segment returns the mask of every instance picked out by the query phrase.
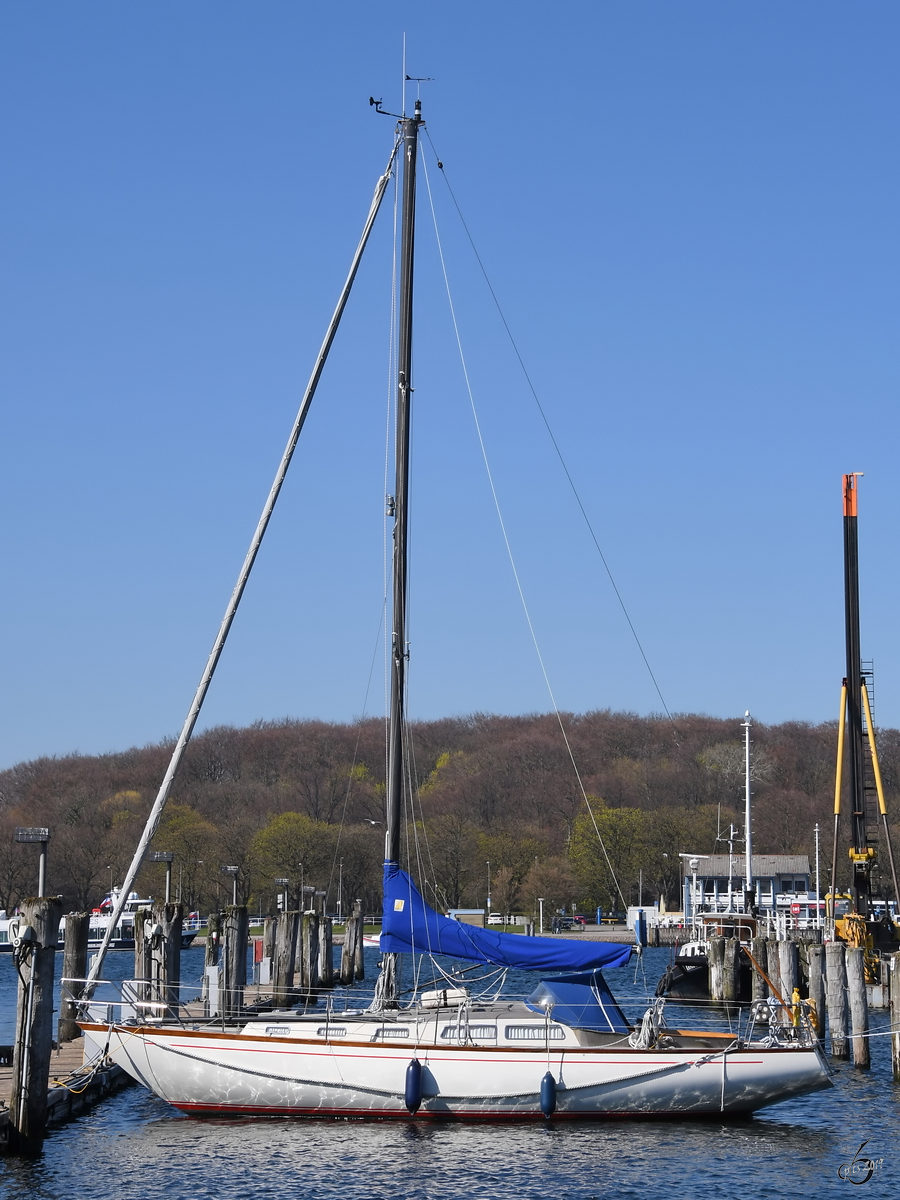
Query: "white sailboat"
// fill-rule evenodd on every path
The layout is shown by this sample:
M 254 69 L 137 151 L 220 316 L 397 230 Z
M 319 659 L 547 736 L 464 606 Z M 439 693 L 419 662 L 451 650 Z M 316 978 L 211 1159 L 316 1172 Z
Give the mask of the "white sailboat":
M 429 908 L 399 861 L 404 778 L 404 720 L 412 300 L 417 147 L 422 118 L 418 100 L 412 116 L 400 115 L 394 153 L 377 190 L 361 242 L 270 497 L 274 503 L 390 172 L 397 161 L 403 173 L 403 208 L 394 527 L 391 699 L 381 976 L 370 1008 L 339 1012 L 330 1003 L 322 1012 L 268 1012 L 235 1023 L 147 1016 L 150 1006 L 127 1021 L 82 1020 L 83 1031 L 136 1079 L 179 1110 L 195 1115 L 534 1120 L 739 1114 L 830 1086 L 829 1074 L 812 1031 L 802 1015 L 752 1010 L 744 1033 L 683 1030 L 666 1026 L 662 1001 L 655 1001 L 634 1024 L 628 1021 L 603 979 L 602 968 L 624 965 L 632 950 L 629 946 L 502 933 L 458 924 Z M 403 952 L 547 973 L 525 999 L 480 998 L 458 977 L 444 977 L 446 985 L 401 1000 L 396 957 Z M 230 606 L 178 745 L 186 744 L 236 606 Z M 177 746 L 127 883 L 140 866 L 179 761 Z M 248 573 L 258 546 L 258 539 L 244 563 Z M 260 540 L 269 516 L 265 512 L 257 534 Z M 234 592 L 239 601 L 246 574 Z

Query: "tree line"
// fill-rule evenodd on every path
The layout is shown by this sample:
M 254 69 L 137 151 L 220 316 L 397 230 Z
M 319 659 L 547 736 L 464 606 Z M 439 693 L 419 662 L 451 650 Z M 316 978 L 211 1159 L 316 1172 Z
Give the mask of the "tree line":
M 720 832 L 743 824 L 744 754 L 741 722 L 687 714 L 669 718 L 600 711 L 563 715 L 564 740 L 555 715 L 496 716 L 483 714 L 410 724 L 411 776 L 403 842 L 410 869 L 435 907 L 484 907 L 490 885 L 494 911 L 533 913 L 539 896 L 552 907 L 610 908 L 663 897 L 670 907 L 680 907 L 680 853 L 725 852 Z M 295 905 L 304 886 L 322 892 L 329 912 L 360 898 L 369 911 L 379 911 L 384 832 L 385 723 L 369 719 L 350 724 L 290 720 L 212 729 L 193 738 L 153 845 L 174 853 L 173 889 L 189 910 L 212 911 L 231 901 L 232 879 L 221 867 L 236 866 L 239 897 L 260 911 L 275 911 L 277 894 L 286 891 Z M 26 761 L 0 773 L 0 906 L 8 910 L 36 889 L 36 847 L 13 842 L 18 825 L 50 826 L 48 886 L 72 908 L 91 909 L 124 874 L 169 759 L 170 743 L 95 756 L 70 755 Z M 836 723 L 753 726 L 754 852 L 813 854 L 815 824 L 819 823 L 827 852 L 832 824 Z M 884 728 L 877 737 L 889 813 L 900 812 L 900 731 Z M 142 894 L 162 895 L 164 867 L 147 863 L 137 881 Z M 845 885 L 846 851 L 841 853 L 838 883 Z

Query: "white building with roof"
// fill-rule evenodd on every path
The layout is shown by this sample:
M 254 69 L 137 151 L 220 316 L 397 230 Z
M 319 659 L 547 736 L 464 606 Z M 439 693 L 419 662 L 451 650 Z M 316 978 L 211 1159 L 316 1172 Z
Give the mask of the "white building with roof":
M 691 869 L 691 859 L 683 858 L 685 911 L 742 911 L 744 904 L 745 854 L 717 854 L 704 857 L 697 856 L 696 889 L 694 895 L 694 873 Z M 766 854 L 753 853 L 751 881 L 755 895 L 754 906 L 762 911 L 776 911 L 810 895 L 810 865 L 808 855 Z

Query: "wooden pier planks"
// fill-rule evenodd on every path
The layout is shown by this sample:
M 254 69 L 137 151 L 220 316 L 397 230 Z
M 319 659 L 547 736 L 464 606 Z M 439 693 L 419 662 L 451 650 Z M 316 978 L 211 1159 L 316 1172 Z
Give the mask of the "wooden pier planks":
M 88 1110 L 111 1094 L 133 1084 L 131 1077 L 119 1067 L 108 1063 L 103 1070 L 97 1072 L 88 1084 L 69 1081 L 72 1090 L 55 1081 L 66 1080 L 83 1066 L 84 1038 L 79 1038 L 62 1044 L 52 1052 L 47 1100 L 47 1127 L 51 1128 L 63 1124 Z M 0 1110 L 0 1153 L 6 1153 L 9 1122 L 8 1106 L 12 1081 L 12 1066 L 0 1066 L 0 1100 L 3 1106 Z

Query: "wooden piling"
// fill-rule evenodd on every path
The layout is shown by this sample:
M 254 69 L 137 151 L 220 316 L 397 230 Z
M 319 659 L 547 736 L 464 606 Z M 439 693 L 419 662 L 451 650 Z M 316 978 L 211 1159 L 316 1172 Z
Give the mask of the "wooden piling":
M 852 1040 L 852 1058 L 854 1067 L 867 1070 L 870 1066 L 869 1022 L 865 980 L 865 951 L 861 948 L 847 948 L 846 958 L 847 988 L 851 1018 Z
M 710 1000 L 718 1002 L 723 1001 L 725 988 L 724 977 L 725 938 L 720 936 L 714 936 L 709 939 L 708 956 L 708 983 Z
M 766 972 L 773 986 L 768 989 L 768 994 L 772 996 L 776 995 L 776 991 L 781 994 L 784 999 L 789 1000 L 790 996 L 784 998 L 781 984 L 780 963 L 779 943 L 773 939 L 768 939 L 766 943 Z
M 763 937 L 754 937 L 751 942 L 750 954 L 763 970 L 767 970 L 767 940 Z M 767 984 L 758 971 L 753 968 L 751 982 L 751 997 L 754 1001 L 767 999 L 768 991 Z
M 134 927 L 135 945 L 134 949 L 133 998 L 138 1005 L 146 1003 L 150 1001 L 151 966 L 151 948 L 148 936 L 152 927 L 152 914 L 149 908 L 139 908 L 135 914 Z
M 900 953 L 894 953 L 890 958 L 890 1012 L 892 1068 L 894 1082 L 900 1083 Z
M 794 991 L 798 987 L 800 979 L 799 962 L 799 949 L 796 941 L 783 941 L 778 943 L 779 963 L 779 969 L 782 997 L 787 1004 L 791 1003 Z
M 364 964 L 364 944 L 363 940 L 364 930 L 364 919 L 361 900 L 357 899 L 354 903 L 354 916 L 357 926 L 355 941 L 355 981 L 363 981 L 365 977 Z
M 279 913 L 276 931 L 273 979 L 273 1002 L 280 1007 L 288 1007 L 295 1002 L 294 979 L 300 917 L 299 911 L 287 911 Z
M 314 911 L 309 911 L 303 914 L 301 942 L 302 946 L 301 967 L 301 988 L 306 999 L 314 998 L 317 990 L 319 970 L 319 939 L 318 916 Z
M 19 964 L 22 976 L 19 980 L 10 1108 L 9 1148 L 12 1153 L 27 1155 L 40 1153 L 46 1124 L 48 1081 L 52 1049 L 54 962 L 63 902 L 55 896 L 25 900 L 19 930 L 33 930 L 33 936 L 13 951 Z
M 167 1005 L 168 1016 L 177 1016 L 179 1003 L 181 942 L 183 918 L 183 904 L 154 904 L 152 911 L 153 926 L 157 930 L 150 944 L 151 991 L 154 1002 Z
M 330 988 L 333 984 L 333 952 L 332 919 L 326 916 L 321 921 L 319 931 L 318 984 L 324 988 Z
M 820 944 L 811 944 L 807 946 L 808 976 L 808 996 L 810 1001 L 815 1029 L 819 1040 L 823 1042 L 825 1035 L 825 947 Z
M 844 943 L 838 941 L 826 944 L 826 983 L 828 1022 L 831 1041 L 831 1057 L 837 1059 L 846 1059 L 850 1056 L 847 1035 L 848 1014 L 847 1005 L 845 950 Z
M 274 978 L 274 969 L 275 951 L 278 917 L 265 917 L 263 925 L 263 933 L 262 937 L 263 943 L 262 951 L 263 963 L 268 963 L 268 974 L 267 983 L 271 988 Z M 260 979 L 264 977 L 261 972 Z
M 361 943 L 362 937 L 360 911 L 360 902 L 358 900 L 353 909 L 352 915 L 346 920 L 340 967 L 340 981 L 342 985 L 347 986 L 353 983 L 356 970 L 358 950 L 361 954 L 361 945 L 357 947 L 357 942 Z
M 63 978 L 73 980 L 86 978 L 90 919 L 89 913 L 72 913 L 66 915 L 64 938 Z M 82 994 L 83 984 L 70 983 L 64 986 L 61 993 L 58 1039 L 60 1043 L 75 1040 L 82 1035 L 77 1023 L 77 998 Z
M 243 1007 L 246 982 L 246 966 L 249 931 L 249 915 L 246 905 L 235 905 L 226 907 L 223 923 L 222 953 L 223 957 L 223 995 L 222 1014 L 225 1019 L 238 1017 Z
M 210 984 L 210 971 L 218 967 L 219 959 L 221 932 L 221 923 L 220 914 L 209 914 L 207 922 L 207 935 L 205 943 L 204 963 L 201 995 L 204 1007 L 204 1015 L 208 1018 L 218 1013 L 218 999 L 214 1006 L 211 1002 L 212 998 Z
M 221 914 L 210 914 L 207 923 L 207 936 L 205 945 L 204 968 L 218 966 L 219 959 L 221 936 Z
M 740 985 L 741 953 L 738 938 L 726 938 L 725 945 L 723 975 L 723 998 L 726 1003 L 734 1003 L 738 1001 L 740 996 Z

